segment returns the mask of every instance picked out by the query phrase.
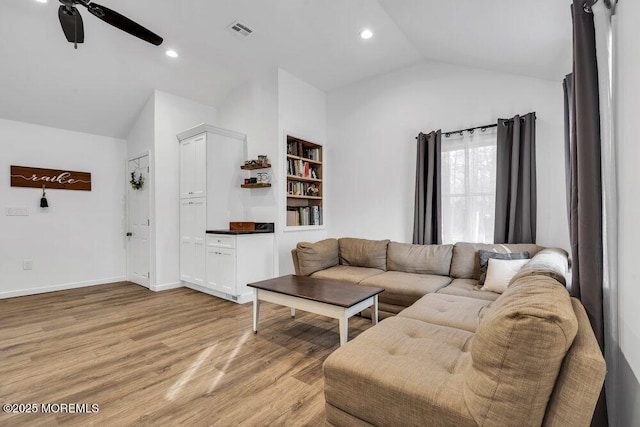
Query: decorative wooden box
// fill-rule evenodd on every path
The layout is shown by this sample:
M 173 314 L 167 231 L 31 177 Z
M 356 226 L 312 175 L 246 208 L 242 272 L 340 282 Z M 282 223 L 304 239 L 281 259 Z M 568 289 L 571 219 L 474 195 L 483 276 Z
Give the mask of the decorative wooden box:
M 232 231 L 254 231 L 255 229 L 255 222 L 230 222 L 229 225 L 229 229 Z

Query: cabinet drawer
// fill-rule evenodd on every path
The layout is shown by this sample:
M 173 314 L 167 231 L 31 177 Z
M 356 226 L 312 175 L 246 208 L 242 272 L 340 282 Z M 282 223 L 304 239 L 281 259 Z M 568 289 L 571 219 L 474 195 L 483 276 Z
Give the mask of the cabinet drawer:
M 236 248 L 236 237 L 234 236 L 227 235 L 207 234 L 206 239 L 207 246 L 213 246 L 225 248 Z

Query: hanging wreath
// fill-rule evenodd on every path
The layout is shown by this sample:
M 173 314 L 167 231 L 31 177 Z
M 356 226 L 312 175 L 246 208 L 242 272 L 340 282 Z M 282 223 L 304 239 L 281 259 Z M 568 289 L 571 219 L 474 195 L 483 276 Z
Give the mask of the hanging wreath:
M 144 180 L 142 173 L 140 173 L 138 178 L 136 180 L 136 176 L 135 171 L 131 173 L 131 178 L 130 182 L 131 186 L 134 190 L 139 190 L 143 188 Z

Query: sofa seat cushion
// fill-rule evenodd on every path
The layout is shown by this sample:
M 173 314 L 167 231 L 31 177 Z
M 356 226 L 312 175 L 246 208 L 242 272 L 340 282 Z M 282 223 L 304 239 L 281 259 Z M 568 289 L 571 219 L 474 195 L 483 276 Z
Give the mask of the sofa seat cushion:
M 515 282 L 485 312 L 475 333 L 471 349 L 472 365 L 465 376 L 464 397 L 467 407 L 478 425 L 501 425 L 538 426 L 542 424 L 546 409 L 564 358 L 572 344 L 578 328 L 578 322 L 567 290 L 556 281 L 546 276 L 528 276 Z
M 382 270 L 372 268 L 348 266 L 339 265 L 327 269 L 318 271 L 312 274 L 311 277 L 323 279 L 328 279 L 339 280 L 351 283 L 358 284 L 363 280 L 370 277 L 384 273 Z
M 482 314 L 491 301 L 454 295 L 440 294 L 427 294 L 415 303 L 398 314 L 399 317 L 406 317 L 438 325 L 451 327 L 464 330 L 471 332 L 475 332 L 479 324 Z
M 497 299 L 500 295 L 500 294 L 489 291 L 482 290 L 478 283 L 478 281 L 473 279 L 454 279 L 449 285 L 437 291 L 438 293 L 442 294 L 455 295 L 484 300 L 493 301 Z
M 473 243 L 459 242 L 454 245 L 450 271 L 450 276 L 454 278 L 463 278 L 479 280 L 481 275 L 478 253 L 479 250 L 491 251 L 498 253 L 527 252 L 532 257 L 543 248 L 534 244 L 493 244 Z
M 442 288 L 451 282 L 451 278 L 444 276 L 439 276 L 427 274 L 416 274 L 393 271 L 387 271 L 382 274 L 370 277 L 359 283 L 362 285 L 380 287 L 385 289 L 384 293 L 379 294 L 379 302 L 407 307 L 428 293 L 432 293 Z
M 386 271 L 387 255 L 387 247 L 390 240 L 371 240 L 355 238 L 339 238 L 339 261 L 340 265 L 374 268 Z
M 325 389 L 326 403 L 364 422 L 381 426 L 411 426 L 438 425 L 477 426 L 466 407 L 462 393 L 465 373 L 470 367 L 469 349 L 473 334 L 467 331 L 430 324 L 408 318 L 392 317 L 369 329 L 331 354 L 324 363 Z
M 424 245 L 390 242 L 388 246 L 387 257 L 387 270 L 421 274 L 431 274 L 444 276 L 448 276 L 453 252 L 453 245 Z

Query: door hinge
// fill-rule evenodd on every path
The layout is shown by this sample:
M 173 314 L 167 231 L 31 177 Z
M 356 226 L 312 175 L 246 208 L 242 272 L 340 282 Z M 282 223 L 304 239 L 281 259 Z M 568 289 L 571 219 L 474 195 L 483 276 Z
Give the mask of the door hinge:
M 150 278 L 150 272 L 147 273 L 147 278 Z
M 147 170 L 148 174 L 150 172 L 150 168 L 148 165 Z
M 148 221 L 148 226 L 150 226 L 150 219 L 148 219 L 148 220 L 147 223 Z

